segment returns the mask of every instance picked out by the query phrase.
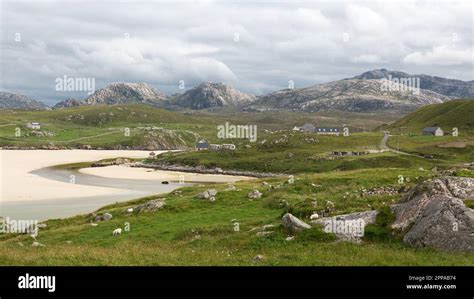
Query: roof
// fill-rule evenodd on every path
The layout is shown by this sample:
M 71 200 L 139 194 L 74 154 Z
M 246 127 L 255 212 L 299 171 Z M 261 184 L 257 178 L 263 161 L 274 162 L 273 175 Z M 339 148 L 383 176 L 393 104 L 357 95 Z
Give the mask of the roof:
M 439 127 L 427 127 L 423 129 L 423 132 L 434 132 L 439 129 L 442 129 Z
M 316 129 L 315 127 L 315 132 L 339 132 L 339 129 L 338 128 L 324 127 L 317 127 Z
M 206 141 L 200 141 L 196 143 L 196 147 L 199 148 L 205 148 L 209 147 L 209 143 Z

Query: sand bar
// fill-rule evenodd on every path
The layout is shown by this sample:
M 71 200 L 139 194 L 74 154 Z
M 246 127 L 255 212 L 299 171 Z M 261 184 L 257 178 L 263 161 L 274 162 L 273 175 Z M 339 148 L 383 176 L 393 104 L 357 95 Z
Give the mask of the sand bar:
M 255 179 L 251 177 L 211 174 L 203 174 L 182 172 L 170 171 L 154 170 L 149 168 L 129 167 L 125 165 L 119 165 L 117 166 L 96 167 L 90 168 L 83 168 L 79 170 L 81 173 L 103 177 L 109 178 L 132 179 L 152 180 L 161 181 L 167 180 L 168 181 L 179 181 L 181 177 L 186 183 L 195 182 L 235 182 L 235 181 Z

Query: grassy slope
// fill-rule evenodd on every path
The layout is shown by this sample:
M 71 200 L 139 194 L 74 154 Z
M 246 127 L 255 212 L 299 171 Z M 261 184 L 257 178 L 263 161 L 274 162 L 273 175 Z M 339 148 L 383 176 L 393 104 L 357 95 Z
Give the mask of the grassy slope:
M 355 157 L 348 157 L 331 160 L 327 157 L 329 152 L 337 150 L 345 151 L 349 150 L 358 151 L 365 151 L 369 149 L 377 149 L 382 138 L 382 134 L 368 133 L 356 133 L 348 137 L 338 136 L 321 136 L 311 133 L 303 133 L 287 131 L 259 136 L 258 142 L 254 143 L 241 140 L 236 141 L 237 151 L 193 151 L 182 153 L 169 153 L 159 156 L 157 160 L 147 162 L 163 162 L 172 164 L 201 165 L 212 167 L 218 166 L 224 169 L 233 169 L 263 172 L 286 173 L 303 173 L 320 172 L 336 170 L 348 170 L 379 167 L 396 167 L 401 168 L 442 166 L 442 163 L 427 160 L 421 158 L 401 156 L 389 153 L 367 155 Z M 250 145 L 251 149 L 244 146 Z M 261 144 L 265 139 L 266 143 Z
M 167 207 L 162 210 L 138 215 L 127 215 L 124 210 L 150 198 L 103 207 L 102 212 L 111 212 L 114 216 L 112 220 L 95 227 L 89 225 L 90 217 L 84 215 L 62 220 L 50 220 L 46 229 L 41 230 L 38 239 L 45 247 L 31 247 L 31 237 L 23 235 L 0 235 L 0 264 L 5 265 L 202 265 L 251 265 L 253 256 L 263 254 L 266 258 L 258 265 L 474 265 L 474 256 L 470 254 L 438 252 L 433 250 L 409 248 L 396 238 L 385 240 L 368 240 L 363 244 L 337 243 L 317 229 L 298 234 L 293 241 L 284 241 L 288 234 L 280 225 L 280 216 L 288 210 L 306 220 L 312 210 L 320 212 L 326 207 L 326 200 L 332 200 L 336 206 L 335 214 L 370 209 L 368 205 L 376 209 L 384 209 L 386 204 L 396 200 L 399 196 L 360 197 L 356 190 L 381 186 L 398 186 L 397 179 L 398 174 L 413 178 L 411 182 L 432 176 L 430 172 L 404 169 L 372 169 L 297 176 L 294 184 L 287 184 L 284 179 L 274 178 L 267 182 L 283 186 L 273 191 L 266 191 L 259 180 L 237 183 L 238 191 L 224 191 L 225 184 L 213 185 L 219 190 L 217 201 L 213 203 L 196 199 L 195 194 L 209 187 L 185 187 L 180 195 L 166 194 Z M 266 237 L 258 237 L 249 229 L 266 224 L 276 225 L 273 235 Z M 264 192 L 263 199 L 249 201 L 245 195 L 255 186 Z M 112 237 L 112 230 L 123 226 L 127 221 L 131 230 L 118 237 Z M 231 219 L 237 219 L 240 225 L 240 231 L 234 231 Z M 283 206 L 278 203 L 285 199 L 290 206 Z M 316 188 L 312 183 L 323 186 Z M 315 199 L 318 205 L 313 205 Z
M 227 111 L 182 113 L 173 112 L 142 105 L 121 105 L 119 106 L 88 106 L 46 111 L 30 111 L 8 110 L 0 111 L 0 146 L 10 145 L 29 146 L 50 144 L 50 142 L 60 145 L 73 147 L 84 144 L 88 144 L 99 147 L 106 147 L 119 144 L 132 146 L 140 144 L 144 137 L 141 131 L 136 127 L 156 126 L 180 132 L 191 131 L 198 134 L 211 141 L 218 141 L 216 137 L 216 126 L 223 123 L 258 125 L 260 133 L 263 129 L 288 129 L 306 122 L 310 122 L 323 126 L 341 126 L 341 118 L 348 124 L 352 131 L 363 131 L 380 125 L 388 119 L 393 119 L 393 116 L 350 113 L 306 113 L 284 112 L 252 113 L 232 113 Z M 55 133 L 55 137 L 41 137 L 31 136 L 31 131 L 26 128 L 26 122 L 39 122 L 43 125 L 41 131 L 50 131 Z M 15 128 L 21 128 L 21 137 L 15 137 Z M 124 136 L 123 128 L 130 128 L 130 136 Z M 190 147 L 194 141 L 190 138 L 186 138 Z
M 400 132 L 419 134 L 424 127 L 433 126 L 440 126 L 446 132 L 450 132 L 453 127 L 457 127 L 459 129 L 460 135 L 465 135 L 474 134 L 474 121 L 473 117 L 474 113 L 474 100 L 454 100 L 445 103 L 425 106 L 395 122 L 386 128 L 395 133 L 399 131 L 399 129 L 404 127 Z
M 88 144 L 105 147 L 116 144 L 127 145 L 138 145 L 143 137 L 143 132 L 136 127 L 150 127 L 154 126 L 182 132 L 186 130 L 196 129 L 213 123 L 211 119 L 202 119 L 177 113 L 142 105 L 124 105 L 120 106 L 90 106 L 48 111 L 0 111 L 0 145 L 39 145 L 51 143 L 67 146 L 76 146 L 82 144 Z M 40 122 L 42 126 L 41 131 L 52 131 L 57 136 L 51 137 L 45 137 L 25 136 L 32 131 L 26 128 L 26 123 L 31 121 Z M 22 137 L 15 137 L 15 130 L 17 127 L 21 129 Z M 130 128 L 130 136 L 125 136 L 123 129 Z M 194 144 L 194 140 L 188 140 L 190 144 Z
M 399 145 L 402 151 L 423 155 L 432 155 L 438 159 L 448 160 L 454 162 L 474 162 L 474 100 L 454 100 L 443 104 L 425 106 L 390 125 L 387 129 L 397 136 L 392 137 L 389 142 L 389 146 L 396 147 Z M 438 137 L 432 136 L 422 136 L 421 131 L 424 127 L 437 125 L 449 134 L 454 127 L 458 128 L 459 135 L 457 137 L 449 136 Z
M 167 207 L 157 212 L 127 216 L 124 210 L 150 198 L 107 206 L 102 209 L 115 215 L 112 221 L 93 227 L 89 225 L 90 217 L 84 215 L 62 220 L 49 220 L 47 228 L 41 231 L 37 240 L 47 246 L 39 248 L 30 247 L 32 239 L 23 235 L 0 235 L 0 264 L 22 265 L 249 265 L 256 254 L 265 254 L 264 265 L 474 265 L 473 254 L 439 252 L 434 250 L 409 248 L 383 227 L 371 227 L 368 232 L 381 232 L 385 238 L 368 238 L 363 245 L 336 242 L 316 228 L 296 236 L 295 241 L 284 241 L 288 235 L 279 224 L 283 213 L 290 212 L 306 221 L 313 211 L 320 213 L 326 208 L 326 201 L 333 201 L 336 206 L 335 214 L 371 209 L 386 210 L 387 204 L 397 200 L 399 196 L 360 197 L 360 190 L 383 186 L 398 186 L 398 175 L 410 178 L 410 185 L 434 175 L 429 171 L 420 171 L 419 166 L 428 169 L 433 166 L 447 167 L 450 163 L 388 153 L 331 160 L 326 160 L 326 152 L 334 150 L 364 150 L 377 148 L 383 135 L 374 133 L 358 133 L 348 137 L 324 137 L 313 134 L 285 132 L 265 133 L 259 130 L 258 143 L 251 143 L 245 140 L 232 140 L 239 148 L 234 152 L 188 152 L 164 155 L 160 160 L 184 164 L 218 166 L 224 168 L 293 173 L 296 178 L 295 184 L 286 184 L 286 178 L 272 178 L 265 181 L 282 187 L 269 192 L 260 180 L 238 183 L 239 191 L 224 191 L 225 185 L 186 187 L 181 195 L 167 194 Z M 181 119 L 169 119 L 170 123 L 163 126 L 177 126 L 194 129 L 213 142 L 223 142 L 215 137 L 215 126 L 226 121 L 243 124 L 252 119 L 274 129 L 276 120 L 265 114 L 251 114 L 239 119 L 231 118 L 227 115 L 201 119 L 202 123 L 191 121 L 186 115 Z M 197 201 L 195 194 L 210 187 L 218 188 L 217 202 Z M 249 229 L 265 224 L 276 224 L 273 235 L 261 238 Z M 248 201 L 246 194 L 255 187 L 265 194 L 261 200 Z M 112 230 L 123 226 L 127 221 L 132 229 L 119 237 L 112 237 Z M 295 119 L 281 120 L 280 129 L 287 128 Z M 240 223 L 240 232 L 233 231 L 232 218 Z M 463 170 L 458 173 L 464 176 L 473 176 L 471 171 Z M 96 129 L 79 121 L 79 126 Z M 137 117 L 137 123 L 144 124 L 143 117 Z M 15 120 L 14 116 L 7 114 L 10 122 Z M 109 121 L 106 126 L 119 124 Z M 24 121 L 23 115 L 16 121 Z

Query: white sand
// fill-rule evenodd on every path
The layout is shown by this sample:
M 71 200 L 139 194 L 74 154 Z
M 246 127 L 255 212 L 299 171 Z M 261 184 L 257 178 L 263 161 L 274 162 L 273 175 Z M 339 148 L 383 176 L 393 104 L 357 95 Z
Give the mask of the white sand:
M 196 182 L 232 182 L 244 180 L 254 179 L 250 177 L 225 175 L 203 174 L 199 174 L 182 172 L 164 171 L 145 168 L 128 167 L 124 165 L 120 165 L 118 166 L 97 167 L 91 168 L 85 168 L 78 170 L 83 173 L 108 178 L 132 179 L 155 180 L 160 181 L 164 180 L 173 181 L 179 181 L 181 175 L 185 183 Z
M 100 195 L 115 195 L 124 191 L 120 189 L 108 188 L 66 183 L 56 181 L 43 178 L 30 174 L 29 172 L 40 168 L 62 164 L 79 162 L 94 161 L 102 159 L 118 157 L 128 157 L 135 158 L 148 156 L 149 151 L 130 151 L 114 150 L 110 151 L 100 150 L 0 150 L 0 202 L 65 198 L 73 198 Z

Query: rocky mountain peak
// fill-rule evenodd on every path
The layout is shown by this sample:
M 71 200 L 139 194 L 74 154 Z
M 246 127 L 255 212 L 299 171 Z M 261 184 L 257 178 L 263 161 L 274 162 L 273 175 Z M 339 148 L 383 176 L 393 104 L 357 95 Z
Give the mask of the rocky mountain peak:
M 222 83 L 202 82 L 202 83 L 180 95 L 176 98 L 176 102 L 179 106 L 192 108 L 193 109 L 203 109 L 215 107 L 230 106 L 244 106 L 250 104 L 255 100 L 255 96 L 238 90 L 229 85 Z
M 45 109 L 48 107 L 43 103 L 38 101 L 30 98 L 26 96 L 19 94 L 7 92 L 0 92 L 0 109 Z
M 90 105 L 101 104 L 106 104 L 113 105 L 117 104 L 140 103 L 155 105 L 158 105 L 162 101 L 166 99 L 166 95 L 145 83 L 112 83 L 106 87 L 97 91 L 85 100 L 86 104 Z

